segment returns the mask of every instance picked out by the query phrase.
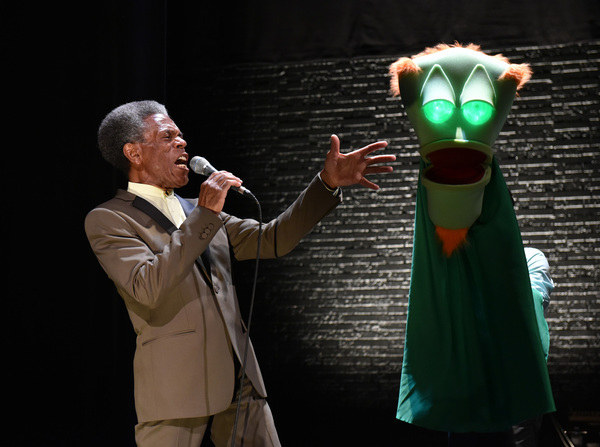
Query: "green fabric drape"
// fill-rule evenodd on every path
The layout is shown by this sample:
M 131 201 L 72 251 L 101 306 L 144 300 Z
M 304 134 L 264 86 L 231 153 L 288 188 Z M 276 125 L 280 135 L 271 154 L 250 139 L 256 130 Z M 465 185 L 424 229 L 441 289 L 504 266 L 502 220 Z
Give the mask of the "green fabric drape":
M 442 253 L 440 242 L 436 239 L 435 228 L 427 214 L 427 193 L 419 178 L 407 325 L 397 419 L 431 429 L 453 432 L 480 432 L 501 431 L 520 421 L 555 410 L 546 364 L 538 329 L 532 293 L 522 241 L 510 195 L 497 163 L 494 158 L 490 183 L 486 186 L 481 215 L 469 230 L 466 245 L 447 257 Z

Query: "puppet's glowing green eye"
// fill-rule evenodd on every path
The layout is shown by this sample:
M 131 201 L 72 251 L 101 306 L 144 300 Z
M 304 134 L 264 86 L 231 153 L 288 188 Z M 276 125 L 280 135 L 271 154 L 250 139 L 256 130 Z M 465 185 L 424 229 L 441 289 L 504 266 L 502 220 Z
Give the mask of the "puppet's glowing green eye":
M 462 112 L 464 117 L 470 124 L 477 125 L 483 124 L 487 122 L 492 116 L 494 111 L 494 107 L 485 101 L 474 100 L 463 104 L 462 108 Z
M 429 102 L 423 106 L 423 110 L 425 115 L 428 120 L 434 123 L 441 123 L 447 121 L 453 113 L 455 106 L 450 101 L 444 100 L 434 100 Z

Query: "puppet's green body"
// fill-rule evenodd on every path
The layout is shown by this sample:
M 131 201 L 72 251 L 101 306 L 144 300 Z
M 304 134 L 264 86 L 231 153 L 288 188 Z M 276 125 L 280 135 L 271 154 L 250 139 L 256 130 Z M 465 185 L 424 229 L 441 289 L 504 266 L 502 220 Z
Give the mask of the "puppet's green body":
M 543 351 L 537 325 L 531 286 L 521 237 L 510 194 L 491 148 L 505 121 L 520 83 L 523 66 L 510 65 L 504 58 L 492 57 L 474 49 L 450 48 L 398 60 L 392 67 L 395 78 L 392 82 L 402 100 L 420 143 L 421 161 L 418 186 L 407 325 L 397 418 L 430 429 L 454 432 L 486 432 L 507 430 L 512 424 L 555 410 Z M 458 242 L 449 242 L 455 233 L 464 238 Z

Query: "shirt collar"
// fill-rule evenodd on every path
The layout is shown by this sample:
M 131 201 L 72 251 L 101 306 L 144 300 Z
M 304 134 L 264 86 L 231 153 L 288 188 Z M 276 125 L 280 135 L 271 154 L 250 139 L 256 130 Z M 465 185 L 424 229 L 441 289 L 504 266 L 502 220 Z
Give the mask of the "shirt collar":
M 173 189 L 167 191 L 152 185 L 145 184 L 132 182 L 129 182 L 127 190 L 132 193 L 144 197 L 165 198 L 173 195 Z
M 178 227 L 179 227 L 186 217 L 181 204 L 171 189 L 167 195 L 163 189 L 151 185 L 129 182 L 127 190 L 131 193 L 136 195 L 148 201 L 165 215 Z

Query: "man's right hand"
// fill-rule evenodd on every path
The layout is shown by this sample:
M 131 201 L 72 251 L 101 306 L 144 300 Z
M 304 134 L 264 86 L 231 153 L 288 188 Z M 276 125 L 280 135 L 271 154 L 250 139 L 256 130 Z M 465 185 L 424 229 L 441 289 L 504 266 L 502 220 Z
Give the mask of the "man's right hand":
M 199 194 L 198 205 L 208 209 L 218 214 L 222 211 L 228 191 L 232 186 L 239 187 L 242 185 L 242 180 L 227 171 L 218 171 L 211 174 L 206 181 L 202 183 Z

